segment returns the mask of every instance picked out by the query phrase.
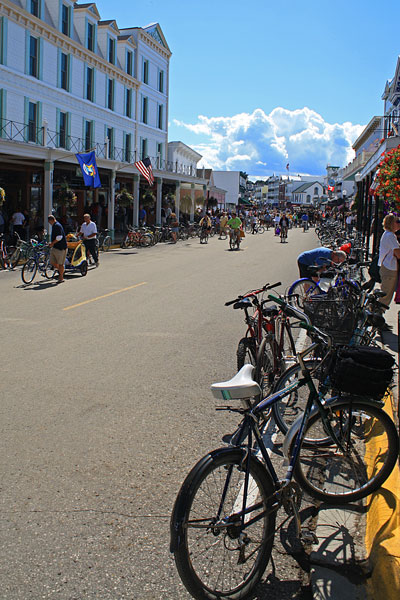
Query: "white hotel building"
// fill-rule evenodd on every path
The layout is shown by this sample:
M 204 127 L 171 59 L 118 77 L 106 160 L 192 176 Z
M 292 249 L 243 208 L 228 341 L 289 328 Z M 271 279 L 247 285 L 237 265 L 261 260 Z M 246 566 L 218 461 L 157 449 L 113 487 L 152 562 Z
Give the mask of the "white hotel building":
M 11 213 L 18 207 L 29 212 L 32 225 L 46 222 L 46 215 L 53 210 L 61 218 L 79 222 L 84 211 L 94 203 L 102 206 L 103 219 L 100 225 L 114 229 L 115 201 L 122 189 L 134 196 L 131 219 L 137 225 L 139 202 L 149 190 L 147 183 L 132 163 L 147 156 L 151 158 L 156 184 L 151 191 L 154 197 L 153 221 L 160 223 L 162 199 L 168 196 L 174 199 L 178 211 L 181 196 L 191 200 L 193 212 L 196 197 L 205 195 L 205 181 L 196 178 L 197 155 L 188 162 L 185 156 L 168 161 L 168 110 L 170 50 L 159 24 L 120 29 L 115 21 L 102 21 L 95 3 L 80 4 L 71 0 L 0 0 L 0 185 L 6 192 L 5 212 Z M 102 187 L 96 190 L 85 187 L 74 153 L 95 149 Z M 72 193 L 77 199 L 69 203 L 65 201 L 65 196 Z

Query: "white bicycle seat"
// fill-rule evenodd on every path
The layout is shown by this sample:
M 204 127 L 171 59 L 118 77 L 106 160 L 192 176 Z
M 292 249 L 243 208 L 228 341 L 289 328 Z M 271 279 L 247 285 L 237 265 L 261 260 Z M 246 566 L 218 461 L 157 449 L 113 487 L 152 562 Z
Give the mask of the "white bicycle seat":
M 254 366 L 250 364 L 245 364 L 233 378 L 227 381 L 213 384 L 211 386 L 211 390 L 215 398 L 225 400 L 251 398 L 261 394 L 261 387 L 253 380 L 252 375 L 254 368 Z

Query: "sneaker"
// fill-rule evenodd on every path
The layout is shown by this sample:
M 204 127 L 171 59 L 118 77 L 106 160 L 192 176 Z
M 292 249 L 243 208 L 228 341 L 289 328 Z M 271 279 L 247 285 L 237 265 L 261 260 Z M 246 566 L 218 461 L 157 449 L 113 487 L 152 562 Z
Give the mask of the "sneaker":
M 100 267 L 99 266 L 99 262 L 96 262 L 95 265 L 96 268 Z
M 386 323 L 381 327 L 381 331 L 392 331 L 393 327 L 387 323 Z

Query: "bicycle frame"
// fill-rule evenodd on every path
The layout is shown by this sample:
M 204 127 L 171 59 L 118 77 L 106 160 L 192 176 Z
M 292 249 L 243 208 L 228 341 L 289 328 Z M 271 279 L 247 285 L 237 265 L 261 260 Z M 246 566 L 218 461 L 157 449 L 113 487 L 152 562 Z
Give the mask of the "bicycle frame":
M 313 405 L 315 404 L 320 412 L 325 432 L 329 435 L 342 451 L 344 451 L 343 445 L 338 439 L 326 416 L 323 401 L 323 395 L 318 392 L 311 377 L 312 371 L 307 369 L 304 362 L 305 357 L 315 350 L 318 344 L 314 342 L 309 348 L 298 354 L 298 358 L 303 378 L 290 384 L 283 389 L 272 394 L 260 402 L 251 410 L 244 415 L 244 419 L 235 438 L 235 446 L 243 446 L 243 442 L 247 438 L 243 463 L 246 462 L 242 510 L 233 516 L 241 520 L 241 530 L 245 529 L 255 522 L 264 517 L 268 511 L 264 511 L 249 521 L 245 522 L 245 518 L 247 514 L 261 507 L 262 502 L 246 508 L 248 487 L 250 474 L 250 458 L 252 454 L 252 435 L 257 441 L 258 447 L 265 462 L 266 468 L 272 479 L 275 489 L 273 496 L 279 505 L 279 495 L 286 486 L 291 482 L 295 465 L 300 451 L 300 447 Z M 309 387 L 310 392 L 295 441 L 292 455 L 284 479 L 279 479 L 270 458 L 259 429 L 257 416 L 288 395 L 294 390 L 306 385 Z M 224 502 L 224 496 L 229 485 L 230 473 L 228 473 L 223 495 L 217 517 L 219 518 Z M 229 517 L 232 521 L 233 514 Z

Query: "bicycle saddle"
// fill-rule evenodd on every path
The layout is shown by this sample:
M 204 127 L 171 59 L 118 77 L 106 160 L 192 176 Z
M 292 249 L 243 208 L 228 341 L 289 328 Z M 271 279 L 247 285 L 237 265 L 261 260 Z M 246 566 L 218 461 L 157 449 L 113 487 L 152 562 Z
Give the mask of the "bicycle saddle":
M 245 364 L 233 378 L 227 381 L 216 383 L 211 385 L 211 390 L 215 398 L 225 400 L 251 398 L 261 394 L 261 387 L 253 380 L 252 375 L 254 368 L 254 366 L 250 364 Z
M 267 317 L 273 317 L 278 315 L 279 314 L 279 310 L 277 306 L 273 305 L 274 306 L 265 307 L 264 306 L 262 311 L 264 316 Z
M 251 306 L 251 302 L 249 298 L 244 298 L 234 304 L 233 307 L 235 309 L 241 309 L 248 308 Z

